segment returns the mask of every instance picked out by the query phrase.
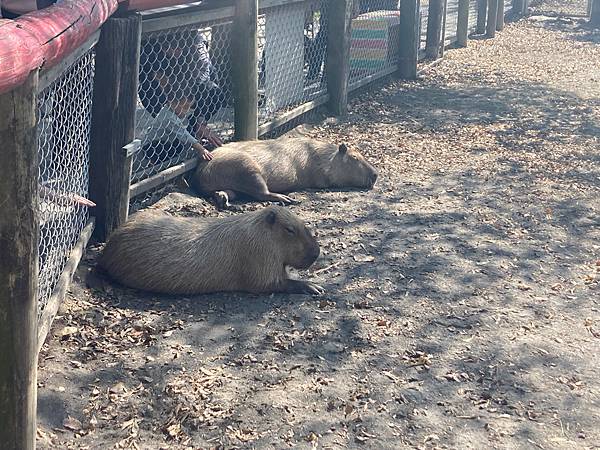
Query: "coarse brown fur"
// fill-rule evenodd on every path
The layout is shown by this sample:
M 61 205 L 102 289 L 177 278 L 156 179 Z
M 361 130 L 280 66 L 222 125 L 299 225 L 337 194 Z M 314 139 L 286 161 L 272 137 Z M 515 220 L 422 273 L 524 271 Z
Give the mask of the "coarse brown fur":
M 238 192 L 263 201 L 281 201 L 289 204 L 293 199 L 279 193 L 298 191 L 305 188 L 372 188 L 377 178 L 377 171 L 357 150 L 349 149 L 345 144 L 337 145 L 302 137 L 271 140 L 239 142 L 227 144 L 213 151 L 213 160 L 206 162 L 200 162 L 194 176 L 193 183 L 196 189 L 204 194 L 210 195 L 219 191 L 226 191 L 230 197 Z
M 322 293 L 322 288 L 312 283 L 288 278 L 286 266 L 307 269 L 319 257 L 319 245 L 311 233 L 296 215 L 282 207 L 272 206 L 258 211 L 221 218 L 186 218 L 174 217 L 158 211 L 146 211 L 137 214 L 110 237 L 99 262 L 112 278 L 126 286 L 153 292 L 171 294 L 196 294 L 227 291 L 241 291 L 254 293 L 277 292 L 300 293 Z

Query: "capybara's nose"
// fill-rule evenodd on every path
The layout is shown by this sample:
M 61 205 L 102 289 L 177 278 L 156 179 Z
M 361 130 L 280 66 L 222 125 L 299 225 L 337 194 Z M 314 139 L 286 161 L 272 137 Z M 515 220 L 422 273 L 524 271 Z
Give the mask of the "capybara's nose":
M 303 264 L 304 268 L 307 268 L 311 266 L 318 258 L 320 254 L 320 248 L 318 244 L 316 244 L 309 249 L 304 259 L 304 263 Z
M 320 254 L 320 247 L 317 245 L 316 245 L 311 253 L 312 259 L 313 262 L 317 260 Z

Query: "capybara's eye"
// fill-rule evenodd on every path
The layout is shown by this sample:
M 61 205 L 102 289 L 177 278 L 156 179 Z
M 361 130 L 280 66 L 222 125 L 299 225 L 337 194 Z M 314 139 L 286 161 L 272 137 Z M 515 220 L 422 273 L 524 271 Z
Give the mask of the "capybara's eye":
M 286 231 L 291 235 L 294 235 L 295 234 L 295 230 L 293 228 L 289 227 L 285 227 Z

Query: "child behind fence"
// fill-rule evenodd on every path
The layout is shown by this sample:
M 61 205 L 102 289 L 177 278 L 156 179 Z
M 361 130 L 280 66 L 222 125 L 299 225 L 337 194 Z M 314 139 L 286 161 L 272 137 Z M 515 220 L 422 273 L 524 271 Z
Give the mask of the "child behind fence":
M 222 145 L 221 139 L 209 129 L 208 122 L 215 113 L 226 104 L 225 93 L 211 79 L 212 64 L 209 55 L 207 42 L 198 29 L 182 29 L 166 34 L 152 35 L 142 40 L 142 48 L 140 56 L 139 97 L 146 110 L 155 118 L 167 101 L 167 89 L 176 89 L 193 80 L 197 85 L 187 125 L 188 132 L 200 139 L 206 139 L 213 147 Z
M 199 140 L 188 131 L 189 116 L 195 102 L 199 84 L 194 80 L 190 80 L 184 83 L 180 81 L 177 85 L 177 89 L 165 87 L 165 104 L 158 112 L 147 130 L 142 142 L 142 150 L 153 164 L 159 164 L 180 156 L 184 155 L 192 149 L 196 151 L 202 159 L 207 160 L 213 159 L 211 153 L 202 146 Z M 174 82 L 169 85 L 174 87 Z

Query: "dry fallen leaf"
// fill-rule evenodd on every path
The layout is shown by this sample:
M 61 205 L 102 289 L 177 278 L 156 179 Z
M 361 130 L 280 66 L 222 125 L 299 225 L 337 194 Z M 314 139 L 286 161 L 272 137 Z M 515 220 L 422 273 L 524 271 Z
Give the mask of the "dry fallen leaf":
M 125 392 L 126 390 L 125 385 L 121 382 L 119 382 L 110 388 L 109 392 L 113 394 L 121 394 Z
M 347 403 L 344 410 L 345 416 L 346 417 L 352 413 L 354 409 L 354 406 L 348 403 Z
M 360 262 L 372 262 L 376 259 L 372 256 L 368 255 L 354 255 L 353 258 L 355 261 Z
M 61 338 L 64 338 L 74 334 L 78 332 L 78 328 L 73 326 L 66 326 L 61 330 L 59 334 Z
M 63 427 L 69 430 L 73 431 L 77 431 L 81 430 L 82 426 L 82 423 L 77 419 L 70 416 L 68 416 L 63 422 Z

